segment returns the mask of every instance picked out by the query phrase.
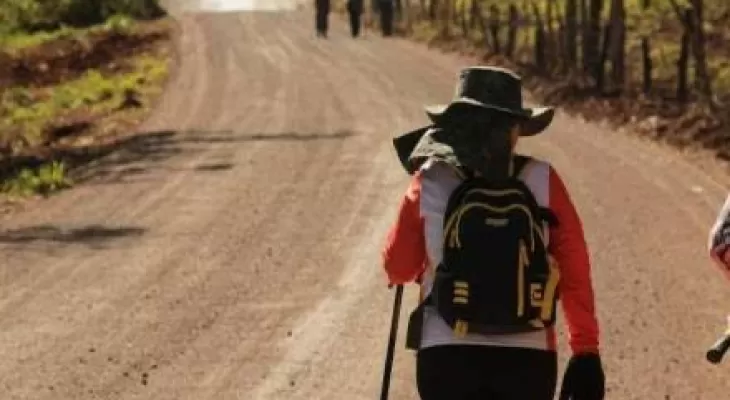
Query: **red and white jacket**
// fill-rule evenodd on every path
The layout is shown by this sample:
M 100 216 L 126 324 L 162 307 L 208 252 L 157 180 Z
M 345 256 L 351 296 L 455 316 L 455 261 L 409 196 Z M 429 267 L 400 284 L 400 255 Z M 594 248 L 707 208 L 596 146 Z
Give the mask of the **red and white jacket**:
M 590 262 L 581 221 L 559 174 L 546 162 L 534 159 L 524 167 L 519 177 L 531 189 L 540 205 L 552 209 L 559 222 L 558 226 L 545 228 L 548 250 L 559 265 L 561 278 L 559 285 L 560 301 L 567 323 L 569 335 L 569 344 L 573 353 L 598 352 L 599 342 L 599 329 L 595 311 Z M 431 291 L 434 270 L 441 260 L 443 216 L 449 195 L 462 180 L 453 168 L 440 161 L 429 160 L 415 173 L 401 202 L 397 219 L 389 231 L 382 255 L 383 265 L 391 284 L 403 284 L 411 282 L 421 282 L 421 300 Z M 462 344 L 520 347 L 555 351 L 557 347 L 555 328 L 534 332 L 504 335 L 486 335 L 470 334 L 462 338 L 455 337 L 453 331 L 431 307 L 425 307 L 421 348 L 441 345 Z

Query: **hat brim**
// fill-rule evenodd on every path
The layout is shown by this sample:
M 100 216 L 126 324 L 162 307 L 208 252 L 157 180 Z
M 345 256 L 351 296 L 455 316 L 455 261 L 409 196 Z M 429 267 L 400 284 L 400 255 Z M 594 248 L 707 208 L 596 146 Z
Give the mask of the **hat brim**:
M 413 174 L 415 171 L 415 166 L 410 162 L 410 157 L 414 149 L 421 140 L 424 135 L 432 126 L 425 126 L 398 136 L 393 139 L 393 144 L 401 164 L 408 174 Z
M 514 116 L 521 120 L 521 136 L 534 136 L 544 131 L 551 123 L 554 117 L 555 110 L 551 107 L 541 107 L 527 108 L 520 110 L 509 109 L 479 102 L 469 98 L 461 97 L 448 104 L 427 106 L 426 105 L 425 110 L 430 119 L 435 123 L 439 123 L 445 119 L 453 109 L 460 107 L 466 107 L 485 110 L 483 109 L 493 110 L 506 113 Z

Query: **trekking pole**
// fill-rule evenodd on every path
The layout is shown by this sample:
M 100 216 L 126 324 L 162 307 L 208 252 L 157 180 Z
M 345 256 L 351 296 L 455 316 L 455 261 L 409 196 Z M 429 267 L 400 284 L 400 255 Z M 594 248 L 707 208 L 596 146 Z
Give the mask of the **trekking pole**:
M 725 354 L 730 348 L 730 316 L 727 321 L 728 325 L 725 332 L 722 337 L 715 342 L 706 353 L 706 357 L 709 362 L 713 364 L 717 364 L 721 362 Z
M 386 354 L 385 365 L 381 390 L 381 400 L 388 400 L 390 380 L 393 362 L 394 350 L 396 340 L 403 289 L 403 285 L 397 285 L 396 290 L 393 308 L 390 332 L 387 350 Z

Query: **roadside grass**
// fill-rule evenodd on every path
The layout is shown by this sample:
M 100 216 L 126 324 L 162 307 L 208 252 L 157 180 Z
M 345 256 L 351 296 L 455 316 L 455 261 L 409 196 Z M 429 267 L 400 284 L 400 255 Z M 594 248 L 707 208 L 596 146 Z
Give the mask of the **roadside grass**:
M 82 41 L 90 35 L 99 33 L 112 32 L 122 34 L 129 34 L 136 28 L 136 22 L 132 19 L 123 15 L 115 15 L 107 20 L 106 23 L 84 28 L 77 28 L 69 26 L 63 26 L 57 30 L 47 31 L 39 31 L 31 33 L 19 31 L 13 32 L 3 32 L 0 29 L 0 49 L 12 54 L 20 50 L 39 46 L 49 42 L 67 39 Z
M 154 51 L 141 51 L 131 56 L 121 56 L 108 64 L 85 69 L 72 78 L 45 85 L 11 85 L 0 90 L 0 196 L 9 199 L 40 194 L 47 195 L 70 186 L 74 183 L 68 176 L 71 166 L 50 156 L 43 164 L 31 166 L 18 165 L 14 161 L 28 154 L 46 154 L 60 142 L 73 146 L 75 142 L 88 143 L 94 136 L 106 133 L 107 126 L 120 119 L 140 120 L 149 109 L 151 101 L 160 93 L 169 73 L 170 59 L 165 54 Z M 104 24 L 82 29 L 64 27 L 56 31 L 25 34 L 0 35 L 0 40 L 10 54 L 17 56 L 20 52 L 52 47 L 54 41 L 70 39 L 81 41 L 93 34 L 125 35 L 134 33 L 138 23 L 126 17 L 112 17 Z M 87 51 L 94 52 L 93 45 Z
M 14 176 L 2 183 L 0 187 L 0 192 L 11 198 L 26 197 L 38 194 L 47 195 L 57 191 L 71 186 L 73 182 L 67 175 L 67 170 L 64 162 L 53 161 L 36 168 L 24 168 Z
M 143 96 L 159 93 L 161 84 L 167 76 L 168 69 L 165 62 L 150 56 L 140 56 L 130 61 L 132 71 L 120 74 L 106 75 L 95 69 L 87 71 L 81 78 L 50 87 L 35 89 L 16 87 L 6 90 L 0 97 L 0 132 L 14 132 L 20 135 L 12 152 L 21 151 L 25 148 L 43 144 L 45 131 L 56 118 L 82 109 L 94 115 L 102 114 L 122 108 L 126 103 Z

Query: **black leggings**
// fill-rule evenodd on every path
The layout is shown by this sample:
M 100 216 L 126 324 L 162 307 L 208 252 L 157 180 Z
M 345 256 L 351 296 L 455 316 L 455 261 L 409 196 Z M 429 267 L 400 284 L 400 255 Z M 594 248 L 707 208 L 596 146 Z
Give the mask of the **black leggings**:
M 317 33 L 322 34 L 327 34 L 328 28 L 328 19 L 329 9 L 323 9 L 317 8 L 315 15 L 315 21 L 316 29 Z
M 393 32 L 393 19 L 394 15 L 393 11 L 393 5 L 391 1 L 380 2 L 379 14 L 380 12 L 380 19 L 382 34 L 385 36 L 391 36 Z
M 557 381 L 557 357 L 556 352 L 517 348 L 469 345 L 451 345 L 426 348 L 419 351 L 417 357 L 417 384 L 421 400 L 553 400 Z
M 351 33 L 353 37 L 357 37 L 359 35 L 360 29 L 360 20 L 361 16 L 360 13 L 356 12 L 350 12 L 349 15 L 350 21 Z

